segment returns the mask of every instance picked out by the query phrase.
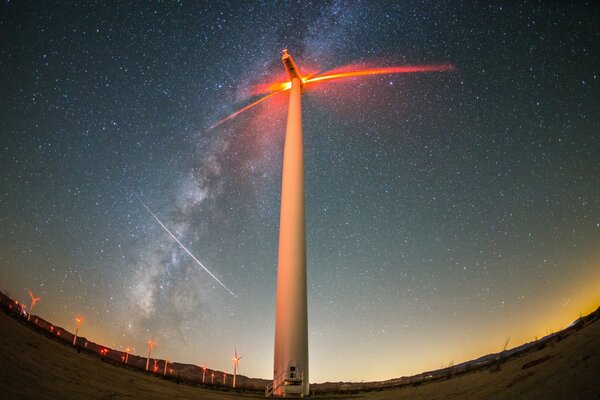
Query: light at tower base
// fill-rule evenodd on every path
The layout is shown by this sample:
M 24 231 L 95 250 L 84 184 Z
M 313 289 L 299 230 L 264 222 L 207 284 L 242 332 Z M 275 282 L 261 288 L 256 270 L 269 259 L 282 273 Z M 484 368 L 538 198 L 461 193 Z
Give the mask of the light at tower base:
M 274 396 L 303 395 L 309 395 L 308 334 L 306 252 L 304 194 L 304 169 L 301 104 L 302 79 L 291 56 L 285 50 L 282 59 L 292 85 L 291 87 L 284 149 L 280 220 L 275 328 L 274 367 L 273 384 L 270 390 Z

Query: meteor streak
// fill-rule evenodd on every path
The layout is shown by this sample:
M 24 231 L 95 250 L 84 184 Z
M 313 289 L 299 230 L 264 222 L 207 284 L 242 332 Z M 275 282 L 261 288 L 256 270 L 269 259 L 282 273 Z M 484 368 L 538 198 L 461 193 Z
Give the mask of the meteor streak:
M 330 71 L 320 75 L 310 74 L 302 76 L 301 80 L 303 85 L 331 80 L 362 76 L 389 74 L 418 73 L 429 72 L 437 72 L 452 71 L 456 68 L 451 64 L 440 64 L 438 65 L 423 65 L 401 66 L 378 68 L 357 69 L 346 71 L 341 71 L 343 68 L 337 70 L 341 72 Z M 229 120 L 250 109 L 274 95 L 291 89 L 291 83 L 289 80 L 284 82 L 279 82 L 268 85 L 259 85 L 256 89 L 255 94 L 269 92 L 271 92 L 264 96 L 217 122 L 208 128 L 209 131 Z
M 237 296 L 224 284 L 212 273 L 205 267 L 201 261 L 200 261 L 185 247 L 157 217 L 142 200 L 138 198 L 139 201 L 161 226 L 183 249 L 187 254 L 215 280 L 234 297 L 237 298 Z

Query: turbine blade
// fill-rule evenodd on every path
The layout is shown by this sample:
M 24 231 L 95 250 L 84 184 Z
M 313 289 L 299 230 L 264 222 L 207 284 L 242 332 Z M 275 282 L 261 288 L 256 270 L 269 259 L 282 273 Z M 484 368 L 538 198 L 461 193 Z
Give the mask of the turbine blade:
M 240 114 L 250 109 L 274 95 L 280 93 L 286 89 L 275 91 L 266 95 L 235 112 L 217 122 L 208 128 L 209 131 L 229 120 L 234 118 Z
M 330 71 L 316 76 L 313 73 L 300 77 L 296 72 L 294 76 L 300 78 L 303 84 L 313 83 L 337 79 L 361 76 L 388 74 L 435 72 L 451 71 L 457 69 L 451 64 L 441 64 L 437 65 L 415 65 L 378 68 L 367 68 L 344 71 L 339 69 Z M 227 121 L 252 108 L 272 96 L 278 93 L 291 89 L 291 81 L 285 81 L 267 85 L 259 85 L 254 91 L 255 94 L 269 93 L 264 96 L 217 122 L 211 126 L 206 130 L 211 130 Z M 294 71 L 298 72 L 294 63 Z
M 306 80 L 306 84 L 311 83 L 336 79 L 373 75 L 409 73 L 436 72 L 450 71 L 456 68 L 450 64 L 442 64 L 440 65 L 425 65 L 403 66 L 379 68 L 361 69 L 356 70 L 335 72 L 333 71 L 316 76 Z

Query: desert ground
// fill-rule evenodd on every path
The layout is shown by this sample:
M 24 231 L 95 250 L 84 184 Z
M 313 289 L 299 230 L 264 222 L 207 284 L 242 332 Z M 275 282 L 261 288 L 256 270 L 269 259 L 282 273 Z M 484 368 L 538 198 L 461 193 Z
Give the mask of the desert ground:
M 416 380 L 389 388 L 389 382 L 361 384 L 333 383 L 314 385 L 318 398 L 363 398 L 376 400 L 391 399 L 600 399 L 600 321 L 596 316 L 577 329 L 548 341 L 532 350 L 506 360 L 500 364 L 468 372 L 449 374 L 434 382 L 420 383 Z M 23 321 L 0 311 L 0 398 L 5 399 L 224 399 L 265 398 L 258 392 L 234 392 L 229 389 L 213 390 L 163 379 L 122 365 L 103 361 L 96 355 L 77 351 L 71 346 L 33 330 Z

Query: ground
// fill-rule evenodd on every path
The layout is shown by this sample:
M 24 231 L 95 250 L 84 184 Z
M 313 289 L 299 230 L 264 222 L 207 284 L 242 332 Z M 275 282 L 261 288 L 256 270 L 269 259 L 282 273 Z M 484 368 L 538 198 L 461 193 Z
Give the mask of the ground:
M 264 398 L 258 393 L 240 393 L 205 389 L 189 385 L 175 383 L 131 369 L 105 362 L 96 356 L 77 352 L 72 347 L 32 330 L 26 324 L 0 312 L 0 386 L 2 399 L 223 399 Z M 495 371 L 489 368 L 439 381 L 417 385 L 406 385 L 400 388 L 363 392 L 355 394 L 334 394 L 315 397 L 324 398 L 363 398 L 376 400 L 391 399 L 594 399 L 600 399 L 600 381 L 597 376 L 600 369 L 600 321 L 596 320 L 561 340 L 549 342 L 542 350 L 530 352 L 506 361 Z

